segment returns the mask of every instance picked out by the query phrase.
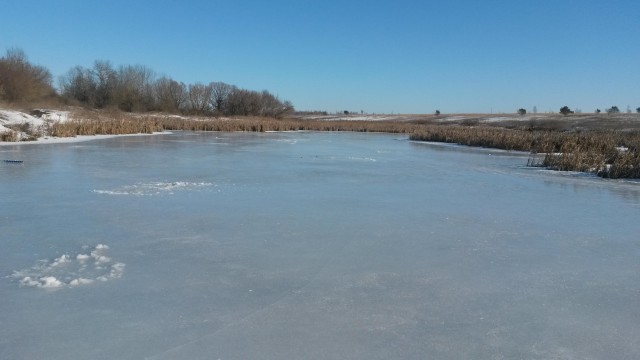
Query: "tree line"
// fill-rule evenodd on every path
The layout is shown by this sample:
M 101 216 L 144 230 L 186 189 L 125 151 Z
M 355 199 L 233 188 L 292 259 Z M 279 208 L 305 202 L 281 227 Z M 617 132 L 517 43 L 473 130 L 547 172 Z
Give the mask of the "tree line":
M 109 61 L 99 60 L 95 61 L 92 67 L 75 66 L 59 79 L 59 90 L 53 89 L 51 72 L 44 67 L 30 64 L 24 52 L 20 50 L 10 49 L 0 60 L 0 100 L 11 102 L 27 102 L 49 97 L 58 97 L 64 101 L 98 109 L 116 107 L 127 112 L 141 112 L 156 111 L 211 116 L 226 115 L 261 116 L 278 118 L 294 110 L 292 103 L 280 99 L 266 90 L 256 91 L 239 88 L 235 85 L 219 82 L 185 84 L 166 76 L 158 77 L 154 71 L 144 65 L 123 65 L 116 68 Z

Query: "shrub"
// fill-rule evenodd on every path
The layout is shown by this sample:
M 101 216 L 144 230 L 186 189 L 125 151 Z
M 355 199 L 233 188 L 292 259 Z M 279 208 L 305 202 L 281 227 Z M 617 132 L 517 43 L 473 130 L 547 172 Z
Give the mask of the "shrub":
M 563 106 L 560 110 L 560 113 L 566 116 L 566 115 L 575 113 L 573 112 L 575 111 L 569 110 L 571 109 L 567 106 Z

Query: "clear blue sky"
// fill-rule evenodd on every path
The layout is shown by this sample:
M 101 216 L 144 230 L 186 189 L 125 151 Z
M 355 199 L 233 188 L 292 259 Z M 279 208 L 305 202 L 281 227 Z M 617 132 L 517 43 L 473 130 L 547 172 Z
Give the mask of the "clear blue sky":
M 369 1 L 337 0 L 206 1 L 66 0 L 54 1 L 0 0 L 0 51 L 16 47 L 24 50 L 32 62 L 46 66 L 57 77 L 76 65 L 90 67 L 95 60 L 110 60 L 114 65 L 141 64 L 184 83 L 222 81 L 253 90 L 266 89 L 293 103 L 300 110 L 352 110 L 381 113 L 431 113 L 437 109 L 444 113 L 463 112 L 514 112 L 518 108 L 558 111 L 563 104 L 586 111 L 617 105 L 623 112 L 629 104 L 634 109 L 640 105 L 640 0 L 529 0 Z

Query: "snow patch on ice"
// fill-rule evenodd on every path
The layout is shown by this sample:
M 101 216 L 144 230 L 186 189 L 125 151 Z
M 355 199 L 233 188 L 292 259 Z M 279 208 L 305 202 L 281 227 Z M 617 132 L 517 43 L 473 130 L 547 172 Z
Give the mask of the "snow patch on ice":
M 83 263 L 90 259 L 91 257 L 89 255 L 83 254 L 79 254 L 76 256 L 76 260 L 81 263 Z
M 93 279 L 83 278 L 79 278 L 72 280 L 69 284 L 70 286 L 74 286 L 85 285 L 93 283 L 94 281 Z
M 40 260 L 32 267 L 21 270 L 14 271 L 8 277 L 18 282 L 20 286 L 33 287 L 45 289 L 54 289 L 75 287 L 92 284 L 97 281 L 104 282 L 120 278 L 124 275 L 125 264 L 120 262 L 113 261 L 108 255 L 109 246 L 103 244 L 99 244 L 91 250 L 89 254 L 79 253 L 73 256 L 65 254 L 50 261 L 44 260 Z
M 118 188 L 110 190 L 100 190 L 96 189 L 92 191 L 95 193 L 109 195 L 126 195 L 143 196 L 166 195 L 171 195 L 178 191 L 191 191 L 213 186 L 214 184 L 206 182 L 192 182 L 179 181 L 175 182 L 158 182 L 140 183 L 133 185 L 128 185 Z
M 63 255 L 58 258 L 54 259 L 54 260 L 51 265 L 51 266 L 56 267 L 54 266 L 59 266 L 66 263 L 70 262 L 70 260 L 69 256 L 65 254 L 66 255 Z
M 63 283 L 55 277 L 53 276 L 46 276 L 40 278 L 40 282 L 39 287 L 46 288 L 57 288 L 63 286 Z M 28 276 L 27 279 L 29 278 Z

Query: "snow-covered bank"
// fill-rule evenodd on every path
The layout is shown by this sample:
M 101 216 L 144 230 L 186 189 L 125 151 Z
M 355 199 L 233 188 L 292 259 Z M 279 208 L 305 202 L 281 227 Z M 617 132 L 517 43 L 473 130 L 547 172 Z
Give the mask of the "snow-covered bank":
M 9 110 L 4 110 L 0 109 L 0 134 L 5 136 L 12 133 L 11 137 L 19 141 L 32 137 L 28 133 L 44 134 L 48 123 L 42 119 L 19 111 Z
M 0 135 L 6 136 L 10 134 L 10 137 L 18 141 L 31 140 L 36 137 L 46 136 L 49 125 L 55 122 L 65 122 L 69 120 L 69 111 L 65 111 L 41 109 L 37 109 L 33 110 L 28 114 L 24 112 L 20 111 L 4 109 L 0 109 Z
M 38 110 L 39 113 L 43 113 L 41 117 L 37 117 L 20 111 L 12 110 L 0 109 L 0 124 L 9 125 L 19 125 L 27 123 L 36 126 L 40 126 L 46 124 L 45 120 L 54 121 L 66 121 L 68 118 L 68 112 L 57 112 L 54 115 L 54 112 L 46 110 Z M 67 113 L 64 117 L 62 113 Z M 46 117 L 44 116 L 46 113 Z
M 48 125 L 58 122 L 64 123 L 70 120 L 70 111 L 39 109 L 34 110 L 29 114 L 20 111 L 4 109 L 0 109 L 0 135 L 14 133 L 16 141 L 0 141 L 0 146 L 47 144 L 72 143 L 111 138 L 119 136 L 142 136 L 160 134 L 159 132 L 151 134 L 142 133 L 136 134 L 112 135 L 85 135 L 73 137 L 55 137 L 47 135 Z M 38 134 L 37 138 L 32 134 Z

